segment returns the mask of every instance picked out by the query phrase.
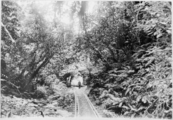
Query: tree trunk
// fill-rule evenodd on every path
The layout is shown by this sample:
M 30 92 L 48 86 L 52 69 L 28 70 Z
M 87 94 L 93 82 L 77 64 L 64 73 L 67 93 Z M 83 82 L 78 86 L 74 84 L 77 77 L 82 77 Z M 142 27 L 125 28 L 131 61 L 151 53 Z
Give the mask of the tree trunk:
M 85 33 L 87 37 L 87 39 L 89 43 L 95 52 L 99 55 L 102 62 L 104 62 L 104 63 L 106 67 L 106 69 L 111 67 L 107 61 L 105 58 L 104 60 L 104 58 L 100 52 L 101 51 L 97 50 L 90 40 L 89 36 L 87 32 L 84 24 L 84 20 L 82 20 L 83 28 Z
M 49 62 L 50 58 L 54 55 L 50 55 L 46 58 L 45 59 L 42 63 L 42 64 L 39 65 L 35 71 L 31 74 L 26 83 L 24 89 L 30 92 L 31 90 L 32 92 L 32 84 L 31 86 L 32 81 L 36 76 L 39 72 L 41 68 L 45 67 Z

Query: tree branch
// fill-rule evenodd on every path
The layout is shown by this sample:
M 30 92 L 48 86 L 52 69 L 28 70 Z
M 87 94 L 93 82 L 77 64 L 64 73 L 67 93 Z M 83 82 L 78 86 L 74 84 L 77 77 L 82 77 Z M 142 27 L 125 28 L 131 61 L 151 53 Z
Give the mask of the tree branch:
M 6 32 L 10 38 L 13 43 L 15 43 L 15 41 L 8 30 L 7 29 L 5 25 L 1 22 L 1 24 L 4 28 Z

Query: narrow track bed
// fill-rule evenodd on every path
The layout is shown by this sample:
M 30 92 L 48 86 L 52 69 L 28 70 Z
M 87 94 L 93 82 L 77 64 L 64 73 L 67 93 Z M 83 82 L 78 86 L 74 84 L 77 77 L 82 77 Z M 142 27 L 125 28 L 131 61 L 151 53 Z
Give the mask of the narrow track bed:
M 94 107 L 89 99 L 83 91 L 83 89 L 75 88 L 74 87 L 75 101 L 75 116 L 78 117 L 99 117 L 99 115 L 95 108 Z

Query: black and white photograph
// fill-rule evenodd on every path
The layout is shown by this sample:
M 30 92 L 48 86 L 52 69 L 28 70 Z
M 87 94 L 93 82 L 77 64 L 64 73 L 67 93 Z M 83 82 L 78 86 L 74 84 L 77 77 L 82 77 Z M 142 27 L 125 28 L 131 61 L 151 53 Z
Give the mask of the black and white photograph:
M 38 0 L 1 0 L 1 66 L 0 93 L 0 119 L 9 120 L 30 120 L 28 119 L 37 120 L 41 119 L 46 120 L 56 120 L 61 119 L 80 120 L 84 119 L 94 120 L 98 119 L 137 120 L 157 120 L 161 119 L 170 120 L 172 119 L 172 60 L 172 1 L 78 1 Z

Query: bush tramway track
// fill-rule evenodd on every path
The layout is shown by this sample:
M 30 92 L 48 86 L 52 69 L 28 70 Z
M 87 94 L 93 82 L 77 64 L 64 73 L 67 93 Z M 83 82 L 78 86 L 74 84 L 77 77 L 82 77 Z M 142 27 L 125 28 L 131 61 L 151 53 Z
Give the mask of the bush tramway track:
M 83 90 L 76 87 L 74 87 L 75 103 L 75 117 L 100 117 L 100 116 L 95 108 L 87 96 L 83 91 Z

